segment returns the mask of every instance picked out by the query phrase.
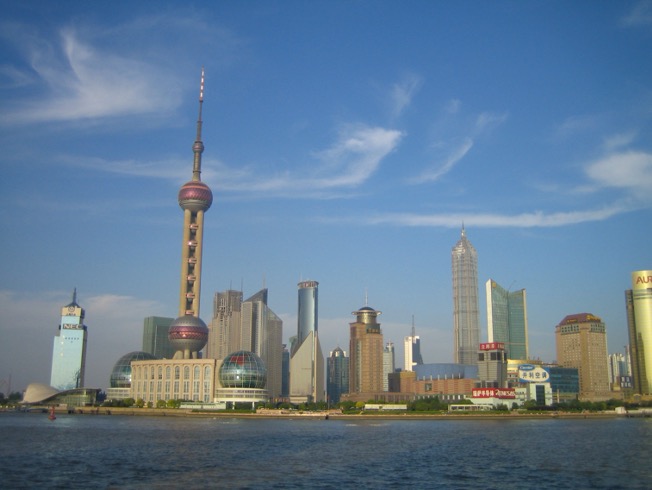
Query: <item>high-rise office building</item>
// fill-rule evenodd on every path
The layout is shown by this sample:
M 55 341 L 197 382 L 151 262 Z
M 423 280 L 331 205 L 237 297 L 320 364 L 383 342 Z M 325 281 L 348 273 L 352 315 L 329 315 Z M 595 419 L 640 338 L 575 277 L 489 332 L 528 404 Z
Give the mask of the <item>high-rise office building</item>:
M 488 335 L 488 343 L 499 342 L 504 344 L 508 359 L 515 359 L 528 360 L 528 334 L 526 290 L 510 291 L 506 290 L 490 278 L 486 283 L 486 292 Z
M 452 249 L 453 312 L 454 318 L 454 363 L 471 365 L 477 363 L 477 351 L 479 344 L 479 317 L 478 294 L 478 271 L 477 252 L 466 236 L 466 231 L 462 226 L 461 238 Z
M 417 365 L 423 364 L 423 361 L 420 350 L 420 337 L 416 335 L 415 329 L 413 324 L 411 335 L 404 338 L 404 371 L 413 371 L 414 366 Z
M 610 398 L 606 329 L 604 322 L 597 316 L 587 313 L 581 313 L 566 316 L 555 328 L 557 361 L 560 366 L 579 369 L 579 398 L 584 400 L 593 401 L 604 400 Z
M 324 401 L 325 397 L 324 382 L 324 359 L 319 341 L 318 328 L 318 281 L 303 281 L 298 284 L 298 319 L 296 340 L 292 341 L 290 364 L 290 398 L 293 403 L 312 402 Z
M 87 326 L 83 323 L 86 311 L 77 304 L 75 288 L 71 302 L 61 309 L 61 321 L 54 339 L 50 385 L 58 390 L 67 390 L 84 387 L 84 381 L 87 339 Z
M 478 357 L 478 377 L 482 387 L 507 388 L 507 369 L 508 365 L 505 345 L 501 342 L 489 342 L 479 344 Z
M 627 353 L 616 353 L 608 355 L 609 367 L 609 379 L 612 389 L 619 388 L 622 382 L 622 378 L 631 376 L 630 362 Z
M 630 347 L 631 366 L 634 385 L 634 392 L 645 395 L 652 394 L 652 270 L 632 271 L 632 289 L 625 292 L 626 298 L 626 306 Z
M 216 292 L 213 301 L 213 317 L 210 324 L 208 339 L 205 351 L 205 358 L 224 359 L 231 353 L 244 349 L 242 339 L 242 313 L 243 292 L 234 290 L 227 290 L 223 292 Z
M 327 399 L 329 403 L 334 404 L 339 403 L 342 393 L 349 393 L 349 359 L 345 351 L 338 347 L 329 354 L 327 365 Z
M 258 355 L 265 365 L 267 370 L 267 382 L 266 387 L 270 398 L 277 398 L 282 396 L 282 354 L 283 350 L 282 337 L 282 330 L 283 322 L 267 305 L 268 290 L 265 288 L 244 301 L 242 305 L 242 345 L 241 350 L 249 351 Z
M 383 391 L 389 391 L 389 375 L 396 371 L 395 351 L 394 342 L 387 342 L 383 351 Z
M 142 351 L 150 354 L 159 359 L 169 359 L 173 357 L 174 351 L 169 341 L 168 335 L 169 329 L 174 319 L 166 317 L 151 316 L 145 318 L 143 324 L 143 332 Z
M 204 213 L 212 206 L 213 197 L 211 189 L 201 181 L 201 160 L 204 147 L 201 137 L 202 127 L 202 112 L 204 85 L 204 71 L 202 67 L 199 100 L 199 110 L 197 123 L 196 138 L 192 148 L 194 153 L 192 179 L 182 186 L 178 194 L 178 202 L 184 213 L 179 305 L 179 317 L 171 324 L 168 335 L 175 352 L 174 359 L 195 359 L 200 357 L 199 352 L 206 345 L 208 338 L 208 328 L 200 318 L 200 299 L 204 220 Z
M 356 321 L 350 324 L 350 347 L 349 351 L 350 359 L 349 393 L 376 393 L 384 391 L 383 376 L 383 335 L 377 319 L 381 312 L 366 306 L 351 314 L 356 315 Z

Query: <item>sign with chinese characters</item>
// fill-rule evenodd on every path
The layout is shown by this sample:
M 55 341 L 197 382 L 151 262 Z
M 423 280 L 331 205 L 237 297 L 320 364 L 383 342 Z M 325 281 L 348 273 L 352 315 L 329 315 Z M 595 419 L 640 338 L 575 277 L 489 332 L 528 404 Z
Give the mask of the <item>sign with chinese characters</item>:
M 512 399 L 516 398 L 515 389 L 507 388 L 474 388 L 472 391 L 472 398 L 491 398 Z
M 529 364 L 520 364 L 518 371 L 519 381 L 529 383 L 542 383 L 549 382 L 550 378 L 550 372 L 545 368 L 540 366 Z
M 480 343 L 480 349 L 481 351 L 494 350 L 504 350 L 506 345 L 502 342 L 489 342 L 487 343 Z

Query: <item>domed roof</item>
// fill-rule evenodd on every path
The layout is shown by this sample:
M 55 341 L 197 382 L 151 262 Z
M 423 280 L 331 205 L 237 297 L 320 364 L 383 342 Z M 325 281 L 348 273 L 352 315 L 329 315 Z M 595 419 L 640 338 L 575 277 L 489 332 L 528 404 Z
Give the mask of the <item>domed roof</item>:
M 122 356 L 114 365 L 110 378 L 110 388 L 131 388 L 131 361 L 148 360 L 152 360 L 157 359 L 156 356 L 146 352 L 140 351 L 133 351 Z
M 224 360 L 219 370 L 219 376 L 220 384 L 225 388 L 245 388 L 264 389 L 266 385 L 267 370 L 261 358 L 252 352 L 246 351 L 237 351 L 227 356 Z
M 178 195 L 178 200 L 179 204 L 182 209 L 188 209 L 192 211 L 206 211 L 212 205 L 213 197 L 211 189 L 204 183 L 200 181 L 189 181 L 182 186 Z
M 204 347 L 208 339 L 208 329 L 205 323 L 199 318 L 192 315 L 185 315 L 174 320 L 169 329 L 168 334 L 168 339 L 175 350 L 180 351 L 188 350 L 191 352 L 198 352 Z

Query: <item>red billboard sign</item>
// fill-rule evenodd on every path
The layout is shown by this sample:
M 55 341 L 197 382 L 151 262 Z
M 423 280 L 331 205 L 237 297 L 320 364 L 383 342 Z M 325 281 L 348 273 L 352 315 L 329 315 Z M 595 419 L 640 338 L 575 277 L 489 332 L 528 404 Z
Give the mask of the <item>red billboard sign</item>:
M 472 391 L 473 398 L 491 398 L 512 399 L 516 399 L 515 389 L 509 388 L 474 388 Z
M 487 343 L 480 343 L 480 350 L 484 351 L 491 350 L 505 349 L 505 344 L 502 342 L 491 342 Z

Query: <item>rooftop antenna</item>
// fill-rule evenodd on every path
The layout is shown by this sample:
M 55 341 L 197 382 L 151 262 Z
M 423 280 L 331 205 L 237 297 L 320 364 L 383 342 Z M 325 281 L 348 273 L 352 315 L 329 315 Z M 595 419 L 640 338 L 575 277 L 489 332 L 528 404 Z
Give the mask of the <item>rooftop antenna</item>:
M 76 301 L 77 291 L 75 286 L 73 293 L 72 303 L 75 304 L 76 304 Z
M 412 326 L 411 333 L 413 340 L 415 336 L 415 324 L 414 315 L 412 315 Z
M 204 68 L 202 65 L 199 100 L 199 108 L 197 124 L 197 129 L 196 140 L 193 145 L 194 158 L 193 165 L 193 174 L 192 181 L 200 181 L 201 167 L 201 156 L 204 150 L 204 146 L 201 139 L 202 125 L 202 110 L 204 86 Z
M 365 306 L 368 306 L 368 291 L 366 287 L 365 290 Z

